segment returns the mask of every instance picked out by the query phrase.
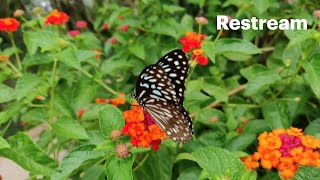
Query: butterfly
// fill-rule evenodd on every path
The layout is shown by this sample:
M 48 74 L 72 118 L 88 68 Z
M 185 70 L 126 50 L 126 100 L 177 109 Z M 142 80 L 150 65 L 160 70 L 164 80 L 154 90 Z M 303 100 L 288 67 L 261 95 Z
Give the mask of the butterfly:
M 140 74 L 136 83 L 135 91 L 132 95 L 138 102 L 144 111 L 145 117 L 151 117 L 160 128 L 171 138 L 176 142 L 188 142 L 191 138 L 193 133 L 192 131 L 193 127 L 191 118 L 188 113 L 183 107 L 185 84 L 189 68 L 188 60 L 184 52 L 180 49 L 176 49 L 166 54 L 155 64 L 147 66 Z

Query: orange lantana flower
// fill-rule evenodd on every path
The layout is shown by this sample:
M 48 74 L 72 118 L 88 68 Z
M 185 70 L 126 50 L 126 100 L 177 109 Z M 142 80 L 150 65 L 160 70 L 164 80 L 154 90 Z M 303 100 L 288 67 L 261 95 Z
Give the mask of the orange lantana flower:
M 16 29 L 20 26 L 20 22 L 18 21 L 14 18 L 2 18 L 4 19 L 0 19 L 0 31 L 7 31 L 14 32 L 18 30 Z
M 291 127 L 291 128 L 286 130 L 286 133 L 289 135 L 293 136 L 297 136 L 298 137 L 303 135 L 302 129 L 298 129 L 298 128 Z
M 125 104 L 125 98 L 124 100 L 125 94 L 124 93 L 120 93 L 117 98 L 110 99 L 109 102 L 111 104 L 115 106 L 116 106 L 120 105 Z
M 126 134 L 131 137 L 131 141 L 130 142 L 133 146 L 138 147 L 140 146 L 145 148 L 149 147 L 153 150 L 155 150 L 159 149 L 159 144 L 160 146 L 161 141 L 167 139 L 167 137 L 165 133 L 158 127 L 148 114 L 148 113 L 143 111 L 143 109 L 134 102 L 131 109 L 129 110 L 124 111 L 123 115 L 126 122 L 125 126 L 123 127 L 122 132 L 125 136 Z
M 261 133 L 258 139 L 259 143 L 257 150 L 252 157 L 255 157 L 256 161 L 260 160 L 261 166 L 266 169 L 277 168 L 282 178 L 290 178 L 294 177 L 295 173 L 298 169 L 299 165 L 302 166 L 316 166 L 320 168 L 320 156 L 319 147 L 320 141 L 314 137 L 309 135 L 304 135 L 301 129 L 292 127 L 289 129 L 276 129 L 269 133 L 265 132 Z M 244 160 L 244 163 L 248 169 L 255 169 L 255 166 L 251 166 L 253 165 L 248 162 L 251 159 L 248 159 L 246 163 Z
M 66 13 L 58 11 L 59 10 L 55 9 L 45 18 L 45 25 L 51 24 L 56 25 L 60 25 L 65 23 L 68 22 L 69 18 L 70 18 Z

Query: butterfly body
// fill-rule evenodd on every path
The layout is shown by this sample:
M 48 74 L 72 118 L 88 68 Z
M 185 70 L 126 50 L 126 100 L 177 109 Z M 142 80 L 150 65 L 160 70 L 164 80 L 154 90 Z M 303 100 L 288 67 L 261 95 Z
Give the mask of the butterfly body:
M 185 85 L 184 87 L 189 67 L 188 60 L 183 52 L 179 49 L 170 52 L 164 56 L 155 64 L 148 66 L 142 71 L 136 84 L 135 92 L 133 96 L 144 110 L 145 114 L 147 113 L 166 134 L 176 142 L 188 142 L 192 136 L 192 121 L 189 115 L 183 106 Z

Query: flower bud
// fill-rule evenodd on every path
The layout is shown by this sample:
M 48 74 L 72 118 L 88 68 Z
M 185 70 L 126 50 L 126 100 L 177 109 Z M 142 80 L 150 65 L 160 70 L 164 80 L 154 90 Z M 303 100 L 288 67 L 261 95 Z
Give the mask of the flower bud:
M 118 141 L 122 136 L 122 131 L 120 130 L 112 130 L 110 136 L 111 139 L 115 141 Z
M 208 19 L 207 19 L 204 17 L 197 17 L 195 18 L 197 23 L 201 25 L 205 25 L 208 24 Z
M 13 16 L 15 17 L 19 17 L 23 15 L 24 15 L 24 11 L 20 9 L 18 9 L 14 12 Z
M 117 38 L 114 37 L 109 40 L 110 44 L 114 44 L 117 43 Z
M 40 15 L 44 13 L 44 10 L 40 7 L 36 7 L 32 9 L 32 12 L 37 15 Z
M 316 18 L 320 18 L 320 10 L 316 10 L 315 12 L 314 10 L 314 17 Z
M 124 144 L 121 144 L 117 145 L 116 149 L 116 153 L 119 158 L 125 158 L 129 156 L 130 149 L 128 145 Z

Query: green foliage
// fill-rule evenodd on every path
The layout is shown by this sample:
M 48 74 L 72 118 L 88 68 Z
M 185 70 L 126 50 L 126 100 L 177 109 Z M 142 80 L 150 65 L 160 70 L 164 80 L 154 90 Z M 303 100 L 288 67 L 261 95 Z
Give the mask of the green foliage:
M 22 17 L 15 17 L 22 24 L 15 33 L 0 32 L 0 156 L 10 159 L 29 172 L 30 179 L 50 179 L 54 180 L 73 179 L 95 180 L 112 179 L 180 179 L 239 179 L 243 180 L 266 179 L 280 179 L 278 172 L 268 171 L 262 169 L 247 171 L 239 158 L 256 152 L 259 134 L 279 128 L 297 127 L 303 129 L 304 133 L 320 138 L 320 53 L 320 34 L 317 27 L 320 20 L 314 17 L 312 13 L 318 5 L 316 1 L 234 0 L 219 1 L 193 0 L 182 1 L 154 0 L 102 3 L 104 1 L 54 1 L 49 9 L 59 7 L 71 17 L 65 25 L 45 25 L 44 21 L 49 12 L 42 14 L 35 14 L 30 4 L 5 0 L 1 11 L 1 17 L 9 17 L 17 7 L 29 11 Z M 162 56 L 173 49 L 182 48 L 179 40 L 188 32 L 197 32 L 206 35 L 201 47 L 210 61 L 205 65 L 198 64 L 197 59 L 191 60 L 191 53 L 186 53 L 191 63 L 186 86 L 184 106 L 192 118 L 194 127 L 194 136 L 190 142 L 184 144 L 175 143 L 171 140 L 163 140 L 159 150 L 153 151 L 149 148 L 133 147 L 133 143 L 128 136 L 114 137 L 110 135 L 113 130 L 121 131 L 126 123 L 122 113 L 129 108 L 133 100 L 128 97 L 135 87 L 138 76 L 145 67 L 156 62 Z M 269 19 L 308 19 L 308 30 L 262 30 L 216 31 L 216 16 L 223 14 L 239 19 L 255 17 Z M 300 166 L 294 179 L 319 179 L 319 168 Z M 126 144 L 131 148 L 128 157 L 121 159 L 117 148 L 119 144 Z M 195 19 L 195 14 L 208 18 L 208 24 L 199 26 Z M 113 100 L 119 97 L 119 93 L 124 93 L 125 104 L 114 104 Z M 89 25 L 85 28 L 75 27 L 78 19 L 85 19 Z M 67 35 L 69 30 L 79 30 L 80 34 L 76 36 Z M 128 30 L 121 30 L 122 25 L 128 25 Z M 37 130 L 36 137 L 28 135 Z M 2 60 L 5 56 L 9 56 L 9 60 Z

